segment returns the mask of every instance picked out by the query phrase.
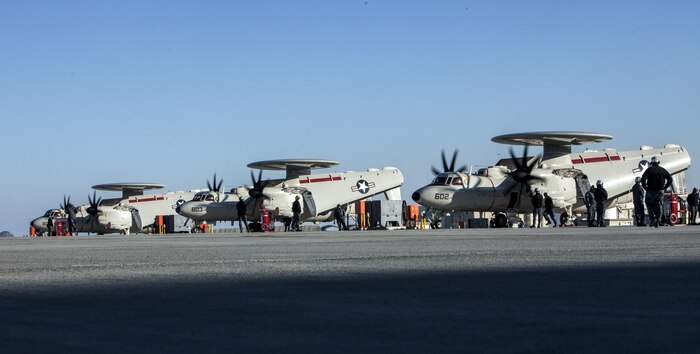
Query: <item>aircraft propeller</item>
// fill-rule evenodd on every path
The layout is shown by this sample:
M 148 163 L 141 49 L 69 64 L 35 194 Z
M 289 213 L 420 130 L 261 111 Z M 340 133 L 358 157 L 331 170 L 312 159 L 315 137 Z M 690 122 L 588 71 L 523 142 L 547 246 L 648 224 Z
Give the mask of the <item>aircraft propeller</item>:
M 455 169 L 458 152 L 460 150 L 456 149 L 453 154 L 450 164 L 448 166 L 447 160 L 444 149 L 442 149 L 441 154 L 442 161 L 443 171 L 441 172 L 433 166 L 431 166 L 431 170 L 436 176 L 442 173 L 453 172 L 462 172 L 466 171 L 467 167 L 466 165 L 462 166 L 458 169 Z
M 532 175 L 532 171 L 541 159 L 541 155 L 539 155 L 528 165 L 528 145 L 525 145 L 524 151 L 521 160 L 517 158 L 511 146 L 510 151 L 510 155 L 515 166 L 515 169 L 508 174 L 517 182 L 525 184 L 531 181 L 542 180 L 540 177 Z
M 252 188 L 249 189 L 248 192 L 251 197 L 257 200 L 262 199 L 270 199 L 262 192 L 270 180 L 262 181 L 262 170 L 260 170 L 258 176 L 257 181 L 252 170 L 251 173 L 251 179 L 253 183 Z
M 216 173 L 214 173 L 213 180 L 211 184 L 207 179 L 207 186 L 210 192 L 211 191 L 220 193 L 223 185 L 223 179 L 219 179 L 218 184 L 217 183 Z
M 516 203 L 517 210 L 521 210 L 523 192 L 530 192 L 529 182 L 534 181 L 541 181 L 543 178 L 533 175 L 532 176 L 532 171 L 541 159 L 541 155 L 539 155 L 528 165 L 528 145 L 526 144 L 524 149 L 522 158 L 519 160 L 516 156 L 511 146 L 509 152 L 514 165 L 516 168 L 508 173 L 511 178 L 517 183 L 519 184 L 519 191 Z
M 60 210 L 61 209 L 65 212 L 70 223 L 69 225 L 75 225 L 75 222 L 76 214 L 78 211 L 76 207 L 72 204 L 70 200 L 70 196 L 69 195 L 67 199 L 65 194 L 63 198 L 63 202 L 60 206 Z
M 97 198 L 96 193 L 96 191 L 93 191 L 93 196 L 91 197 L 88 193 L 88 200 L 89 206 L 86 210 L 88 214 L 88 219 L 90 219 L 90 223 L 93 227 L 99 213 L 99 211 L 98 207 L 102 199 L 101 197 Z

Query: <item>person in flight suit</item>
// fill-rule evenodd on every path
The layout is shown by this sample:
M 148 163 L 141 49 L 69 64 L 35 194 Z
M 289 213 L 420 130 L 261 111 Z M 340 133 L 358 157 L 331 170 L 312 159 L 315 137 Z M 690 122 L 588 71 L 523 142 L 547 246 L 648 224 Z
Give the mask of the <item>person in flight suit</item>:
M 553 210 L 553 206 L 554 207 L 552 198 L 545 191 L 544 196 L 544 215 L 547 221 L 547 225 L 549 225 L 551 219 L 551 223 L 553 223 L 554 227 L 558 227 L 556 222 L 555 217 Z
M 588 227 L 595 227 L 595 215 L 596 207 L 595 194 L 594 196 L 595 190 L 595 186 L 591 186 L 591 187 L 584 197 L 584 201 L 587 209 L 587 215 Z
M 608 194 L 603 186 L 603 182 L 599 179 L 596 184 L 596 189 L 594 193 L 594 197 L 596 202 L 596 213 L 597 217 L 596 220 L 596 224 L 599 228 L 605 226 L 604 223 L 605 202 L 608 198 Z
M 249 232 L 249 229 L 247 219 L 247 207 L 242 197 L 239 197 L 239 200 L 236 205 L 237 214 L 238 214 L 239 229 L 242 234 L 243 225 L 245 225 L 246 231 L 247 232 Z
M 542 213 L 543 197 L 540 193 L 538 188 L 535 188 L 534 193 L 531 199 L 533 210 L 533 223 L 530 228 L 536 228 L 534 227 L 541 228 L 542 226 Z
M 693 188 L 692 192 L 687 196 L 687 201 L 689 212 L 689 218 L 688 225 L 697 225 L 696 220 L 697 213 L 700 202 L 700 196 L 697 188 Z
M 635 183 L 631 190 L 633 196 L 634 212 L 635 222 L 637 226 L 646 226 L 644 222 L 645 217 L 644 206 L 644 200 L 646 192 L 643 187 L 641 183 L 641 177 L 635 177 Z
M 295 198 L 295 200 L 292 205 L 292 210 L 293 214 L 292 223 L 291 228 L 292 226 L 292 231 L 301 231 L 300 224 L 301 203 L 299 202 L 300 198 L 298 195 Z
M 665 190 L 672 185 L 673 180 L 668 171 L 659 165 L 660 163 L 656 157 L 652 157 L 650 165 L 643 174 L 641 180 L 642 185 L 646 191 L 645 201 L 646 203 L 650 218 L 650 226 L 658 227 L 660 223 L 663 205 L 664 195 Z
M 334 217 L 338 226 L 339 231 L 344 230 L 348 230 L 344 219 L 345 217 L 345 212 L 344 208 L 342 208 L 340 204 L 337 204 L 336 208 L 334 210 Z

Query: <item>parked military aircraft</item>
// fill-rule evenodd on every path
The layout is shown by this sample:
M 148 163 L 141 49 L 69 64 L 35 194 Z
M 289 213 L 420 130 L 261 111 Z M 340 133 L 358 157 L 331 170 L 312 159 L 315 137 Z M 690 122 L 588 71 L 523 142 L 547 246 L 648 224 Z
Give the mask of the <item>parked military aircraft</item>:
M 657 157 L 661 165 L 672 175 L 681 174 L 688 169 L 691 160 L 688 151 L 680 145 L 668 144 L 661 148 L 642 146 L 639 150 L 620 152 L 610 149 L 572 153 L 571 146 L 596 143 L 611 140 L 613 136 L 586 132 L 534 132 L 503 135 L 492 138 L 493 142 L 514 145 L 525 145 L 524 154 L 519 160 L 510 149 L 511 158 L 500 160 L 496 165 L 467 174 L 463 173 L 466 167 L 455 169 L 456 152 L 449 166 L 443 152 L 443 171 L 432 168 L 437 177 L 430 183 L 411 194 L 414 201 L 439 213 L 454 211 L 489 211 L 497 213 L 494 220 L 495 226 L 504 227 L 513 222 L 511 215 L 521 212 L 531 212 L 532 208 L 528 197 L 531 189 L 538 188 L 552 197 L 555 206 L 565 217 L 585 212 L 583 196 L 590 187 L 591 181 L 602 180 L 610 198 L 606 201 L 606 208 L 622 203 L 632 202 L 630 190 L 636 177 L 641 175 L 648 166 L 652 157 Z M 532 145 L 544 147 L 544 156 L 528 156 L 528 148 Z
M 115 183 L 92 186 L 94 190 L 115 191 L 122 191 L 122 198 L 112 198 L 106 199 L 98 198 L 95 191 L 92 197 L 88 195 L 88 204 L 74 208 L 70 202 L 70 198 L 62 204 L 60 209 L 49 209 L 44 216 L 35 219 L 30 223 L 40 235 L 48 232 L 47 223 L 49 216 L 56 218 L 69 218 L 73 207 L 75 227 L 78 233 L 82 232 L 103 234 L 108 233 L 117 233 L 128 234 L 132 232 L 143 232 L 154 225 L 156 215 L 176 215 L 175 208 L 186 201 L 192 199 L 198 191 L 182 192 L 171 192 L 163 194 L 144 195 L 144 191 L 164 188 L 166 185 L 149 183 Z
M 193 220 L 197 223 L 214 223 L 218 221 L 235 221 L 238 217 L 235 204 L 242 198 L 247 205 L 247 213 L 250 220 L 258 219 L 262 209 L 270 211 L 278 218 L 292 217 L 292 204 L 298 195 L 302 202 L 301 221 L 325 221 L 332 220 L 332 210 L 339 204 L 344 205 L 382 193 L 390 200 L 401 200 L 400 187 L 404 181 L 401 171 L 390 166 L 382 169 L 369 169 L 363 172 L 350 171 L 341 173 L 311 174 L 311 170 L 329 168 L 340 164 L 334 161 L 306 159 L 287 159 L 256 162 L 248 164 L 249 168 L 260 170 L 257 179 L 251 170 L 252 185 L 235 188 L 228 193 L 220 193 L 215 181 L 215 191 L 198 193 L 193 200 L 182 205 L 177 209 L 180 214 Z M 285 179 L 262 180 L 262 170 L 277 170 L 286 171 Z

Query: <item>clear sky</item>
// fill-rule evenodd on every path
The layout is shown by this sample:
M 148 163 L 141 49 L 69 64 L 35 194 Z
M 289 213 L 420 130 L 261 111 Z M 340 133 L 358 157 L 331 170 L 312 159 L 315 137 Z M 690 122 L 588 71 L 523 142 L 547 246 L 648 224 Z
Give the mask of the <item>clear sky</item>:
M 0 229 L 19 235 L 28 234 L 29 220 L 60 204 L 64 194 L 83 205 L 92 185 L 113 182 L 151 182 L 167 184 L 169 191 L 201 188 L 215 171 L 229 187 L 249 182 L 248 162 L 282 158 L 321 158 L 341 161 L 338 171 L 398 166 L 405 174 L 404 199 L 432 178 L 429 165 L 440 165 L 440 150 L 460 148 L 460 164 L 488 165 L 507 155 L 508 146 L 491 143 L 490 137 L 508 133 L 549 130 L 580 130 L 611 134 L 615 140 L 592 148 L 638 149 L 640 145 L 661 146 L 670 142 L 685 146 L 694 158 L 700 151 L 700 1 L 350 1 L 0 1 L 0 147 L 2 151 Z M 700 186 L 700 176 L 693 165 L 687 175 L 689 187 Z M 106 198 L 119 194 L 102 192 Z

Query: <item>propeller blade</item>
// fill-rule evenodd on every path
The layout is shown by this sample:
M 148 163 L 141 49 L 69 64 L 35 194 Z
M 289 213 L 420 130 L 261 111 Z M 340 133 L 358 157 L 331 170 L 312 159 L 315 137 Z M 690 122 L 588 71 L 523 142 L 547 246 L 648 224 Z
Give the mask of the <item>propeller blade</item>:
M 529 144 L 525 144 L 523 154 L 521 159 L 517 158 L 512 148 L 510 148 L 509 152 L 514 165 L 515 169 L 509 173 L 512 178 L 518 183 L 528 183 L 532 181 L 540 181 L 544 180 L 540 177 L 532 175 L 532 172 L 539 163 L 541 159 L 541 154 L 535 157 L 532 162 L 528 163 L 528 156 Z
M 455 149 L 453 153 L 449 165 L 448 163 L 444 148 L 441 151 L 441 159 L 443 170 L 441 173 L 438 169 L 431 165 L 431 172 L 436 175 L 443 173 L 452 172 L 463 172 L 467 170 L 467 165 L 461 166 L 458 170 L 456 167 L 457 159 L 459 151 L 458 149 Z
M 446 150 L 442 149 L 441 154 L 442 163 L 443 167 L 443 171 L 445 172 L 449 172 L 449 167 L 447 164 L 445 153 L 445 151 Z
M 452 158 L 449 168 L 449 171 L 445 171 L 448 172 L 453 172 L 455 171 L 457 155 L 459 150 L 457 149 L 454 150 Z
M 509 152 L 509 153 L 514 164 L 515 165 L 515 169 L 517 170 L 521 169 L 522 166 L 521 165 L 518 158 L 516 156 L 512 147 L 510 147 Z
M 523 154 L 521 166 L 527 166 L 528 158 L 528 150 L 529 146 L 527 143 L 524 148 L 524 152 Z

